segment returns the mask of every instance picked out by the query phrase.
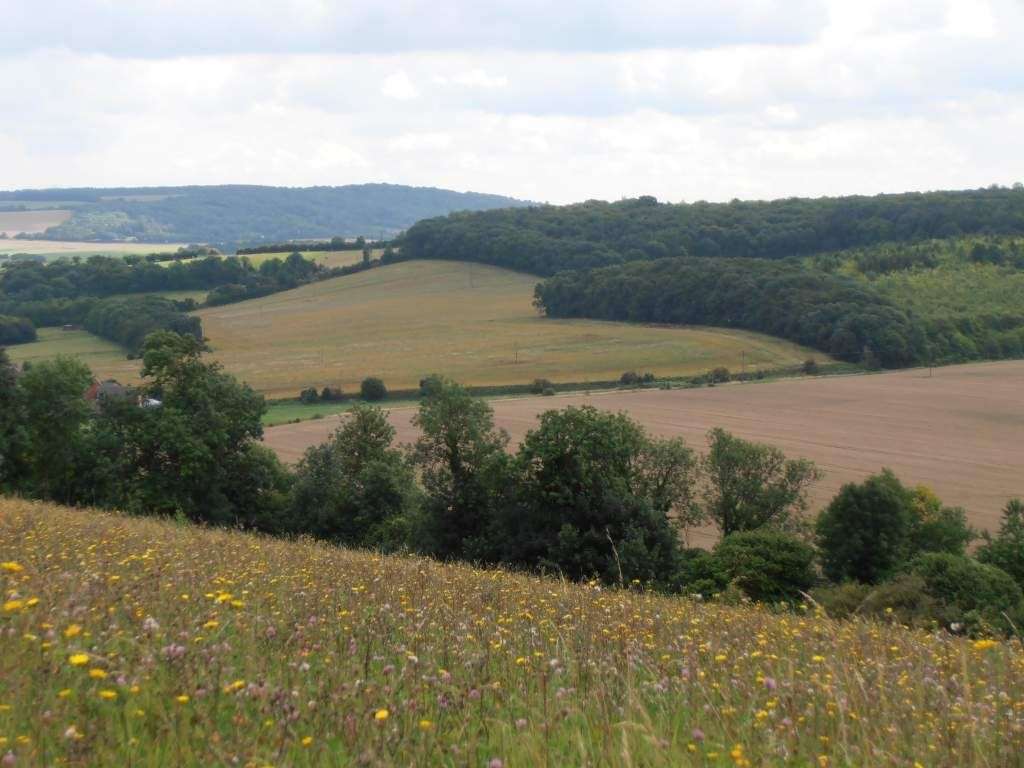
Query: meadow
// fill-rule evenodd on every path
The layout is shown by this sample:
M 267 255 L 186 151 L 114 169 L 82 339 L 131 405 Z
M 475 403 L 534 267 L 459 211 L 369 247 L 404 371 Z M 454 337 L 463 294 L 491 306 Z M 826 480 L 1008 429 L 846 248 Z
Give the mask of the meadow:
M 407 557 L 394 557 L 14 500 L 0 500 L 0 750 L 9 765 L 258 766 L 368 765 L 551 766 L 1019 766 L 1024 764 L 1024 654 L 1016 643 L 963 639 L 863 621 L 834 622 L 807 605 L 791 613 L 652 595 L 641 588 L 609 589 Z
M 131 254 L 172 253 L 185 245 L 180 243 L 93 242 L 85 242 L 46 240 L 11 240 L 0 240 L 0 254 L 24 253 L 43 256 L 47 258 L 60 258 L 74 256 L 88 257 L 93 255 L 120 256 Z M 52 213 L 50 210 L 39 213 Z
M 705 450 L 707 431 L 719 426 L 741 437 L 780 447 L 790 458 L 805 457 L 815 461 L 827 474 L 810 490 L 811 511 L 822 509 L 845 482 L 858 482 L 888 466 L 908 485 L 924 484 L 934 489 L 946 504 L 964 507 L 973 526 L 994 531 L 1002 508 L 1010 498 L 1024 495 L 1024 452 L 1019 439 L 1024 430 L 1024 361 L 1005 361 L 863 375 L 792 379 L 691 389 L 618 391 L 492 400 L 496 424 L 509 432 L 513 448 L 537 422 L 537 415 L 546 410 L 587 403 L 609 411 L 624 411 L 658 437 L 684 436 L 690 446 Z M 306 448 L 324 442 L 339 423 L 335 416 L 319 420 L 268 428 L 263 439 L 284 461 L 296 462 Z M 410 422 L 415 409 L 398 407 L 389 413 L 399 442 L 412 443 L 419 435 Z M 686 532 L 691 545 L 711 546 L 718 537 L 709 527 Z
M 401 263 L 316 283 L 255 300 L 198 311 L 215 357 L 230 372 L 271 397 L 296 397 L 303 387 L 339 386 L 352 394 L 365 376 L 380 376 L 390 388 L 415 388 L 425 374 L 441 373 L 468 385 L 496 385 L 532 382 L 536 377 L 559 381 L 616 381 L 625 370 L 651 371 L 660 376 L 700 374 L 721 365 L 734 370 L 793 366 L 814 355 L 802 347 L 758 334 L 710 328 L 670 328 L 597 321 L 567 321 L 542 318 L 531 304 L 536 278 L 498 268 L 442 261 Z
M 83 330 L 65 331 L 58 328 L 40 328 L 38 332 L 38 341 L 30 343 L 15 345 L 5 348 L 11 361 L 18 363 L 43 361 L 62 355 L 80 359 L 91 367 L 95 376 L 100 380 L 112 378 L 126 384 L 140 383 L 140 363 L 136 360 L 128 360 L 125 350 L 118 345 Z

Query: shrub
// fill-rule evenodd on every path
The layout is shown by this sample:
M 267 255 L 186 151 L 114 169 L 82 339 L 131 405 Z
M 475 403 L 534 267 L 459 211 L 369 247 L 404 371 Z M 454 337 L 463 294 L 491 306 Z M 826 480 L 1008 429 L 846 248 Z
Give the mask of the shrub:
M 387 396 L 387 390 L 385 384 L 381 379 L 374 377 L 367 377 L 362 381 L 360 391 L 362 398 L 367 401 L 377 401 L 384 400 Z
M 801 369 L 804 374 L 809 375 L 816 375 L 819 371 L 819 366 L 817 362 L 814 358 L 808 358 L 803 362 Z
M 531 392 L 534 394 L 548 394 L 549 392 L 553 394 L 554 390 L 552 382 L 544 378 L 539 378 L 534 380 L 531 386 Z
M 299 398 L 303 404 L 313 404 L 319 401 L 319 396 L 315 387 L 311 387 L 301 390 Z
M 320 399 L 325 402 L 339 402 L 345 400 L 346 396 L 341 388 L 324 387 L 320 394 Z
M 855 582 L 846 582 L 842 584 L 816 588 L 809 593 L 813 599 L 825 612 L 831 619 L 845 619 L 856 613 L 859 613 L 867 597 L 872 591 L 872 587 Z
M 419 392 L 421 397 L 428 397 L 436 395 L 443 391 L 445 384 L 444 378 L 437 374 L 430 374 L 419 381 Z
M 627 371 L 622 374 L 620 378 L 620 384 L 628 386 L 636 386 L 640 381 L 640 376 L 634 371 Z
M 999 531 L 994 538 L 986 534 L 986 543 L 978 549 L 977 556 L 981 562 L 998 567 L 1013 577 L 1024 590 L 1024 503 L 1019 498 L 1009 501 L 1004 509 Z
M 1006 616 L 1015 621 L 1019 620 L 1024 599 L 1021 588 L 1010 575 L 995 566 L 984 564 L 972 558 L 945 553 L 927 553 L 916 558 L 910 566 L 910 572 L 923 580 L 925 593 L 936 601 L 939 607 L 936 618 L 948 627 L 955 624 L 962 624 L 965 630 L 972 634 L 987 633 L 994 630 L 1005 633 L 1011 629 Z
M 728 368 L 724 367 L 717 367 L 708 374 L 708 380 L 712 383 L 725 383 L 731 381 L 732 375 Z
M 780 532 L 765 530 L 757 530 L 731 534 L 723 539 L 715 548 L 712 556 L 714 569 L 720 581 L 735 584 L 752 600 L 767 602 L 793 601 L 800 599 L 802 593 L 811 588 L 815 581 L 814 568 L 815 552 L 811 546 L 792 536 Z

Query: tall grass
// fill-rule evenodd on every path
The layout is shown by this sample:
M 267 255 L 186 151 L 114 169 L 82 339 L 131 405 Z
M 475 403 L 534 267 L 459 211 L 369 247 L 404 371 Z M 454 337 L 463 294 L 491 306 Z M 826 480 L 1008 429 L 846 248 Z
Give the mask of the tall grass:
M 306 542 L 292 542 L 0 499 L 0 756 L 10 750 L 12 765 L 254 765 L 652 766 L 705 765 L 1009 766 L 1024 764 L 1024 653 L 1008 644 L 978 643 L 873 623 L 835 623 L 809 610 L 781 614 L 759 607 L 710 605 L 631 590 L 612 590 L 404 557 L 383 557 Z

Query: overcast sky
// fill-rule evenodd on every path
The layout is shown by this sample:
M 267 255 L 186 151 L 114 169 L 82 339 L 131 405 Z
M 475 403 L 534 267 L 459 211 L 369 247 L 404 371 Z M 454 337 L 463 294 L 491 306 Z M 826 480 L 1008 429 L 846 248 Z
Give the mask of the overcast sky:
M 382 181 L 490 192 L 555 202 L 652 194 L 663 200 L 717 200 L 972 187 L 1024 181 L 1024 0 L 655 0 L 627 3 L 620 0 L 398 0 L 367 2 L 318 0 L 4 0 L 0 41 L 0 189 L 27 187 L 247 183 L 298 186 Z

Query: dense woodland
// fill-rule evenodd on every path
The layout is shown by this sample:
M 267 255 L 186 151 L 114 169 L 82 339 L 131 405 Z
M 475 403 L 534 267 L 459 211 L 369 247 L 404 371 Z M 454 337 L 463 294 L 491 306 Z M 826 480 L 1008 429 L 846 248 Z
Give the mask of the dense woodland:
M 565 270 L 598 267 L 632 261 L 684 256 L 780 259 L 889 242 L 906 242 L 971 234 L 1024 234 L 1024 187 L 964 191 L 753 202 L 664 204 L 649 196 L 612 203 L 594 201 L 568 206 L 545 206 L 450 215 L 422 221 L 411 227 L 402 239 L 403 255 L 410 258 L 442 258 L 482 262 L 545 276 Z
M 969 557 L 966 548 L 976 536 L 962 510 L 946 506 L 927 488 L 906 486 L 888 471 L 843 488 L 817 517 L 807 507 L 807 489 L 822 476 L 813 463 L 715 429 L 708 434 L 706 451 L 696 450 L 681 439 L 654 438 L 626 415 L 573 406 L 543 413 L 515 452 L 508 451 L 508 435 L 494 426 L 492 408 L 453 382 L 428 377 L 415 421 L 422 434 L 412 446 L 399 446 L 383 410 L 359 403 L 326 443 L 311 447 L 293 470 L 260 443 L 263 398 L 202 358 L 204 343 L 192 336 L 160 331 L 146 338 L 142 350 L 144 385 L 136 392 L 88 403 L 83 395 L 92 377 L 86 366 L 70 357 L 34 364 L 19 374 L 0 353 L 0 490 L 72 504 L 86 504 L 286 535 L 308 535 L 333 543 L 382 551 L 405 551 L 550 573 L 572 578 L 729 600 L 748 599 L 783 605 L 801 603 L 808 592 L 832 615 L 875 615 L 922 627 L 940 626 L 974 635 L 1007 634 L 1024 619 L 1024 504 L 1008 502 L 1000 531 Z M 684 548 L 679 528 L 699 524 L 715 525 L 723 538 L 711 552 Z
M 140 242 L 177 242 L 206 243 L 229 247 L 239 244 L 277 243 L 297 238 L 365 237 L 377 239 L 395 234 L 419 220 L 459 210 L 480 210 L 524 204 L 504 196 L 387 184 L 364 184 L 335 187 L 292 188 L 238 185 L 99 189 L 61 189 L 0 192 L 0 206 L 16 207 L 19 200 L 37 205 L 53 200 L 57 208 L 71 203 L 72 218 L 38 236 L 44 239 L 102 241 L 134 239 Z
M 968 191 L 718 204 L 661 204 L 652 198 L 458 214 L 419 222 L 401 240 L 401 258 L 446 258 L 483 262 L 549 277 L 536 290 L 536 305 L 550 316 L 735 327 L 781 336 L 852 362 L 889 367 L 1024 356 L 1024 187 Z

